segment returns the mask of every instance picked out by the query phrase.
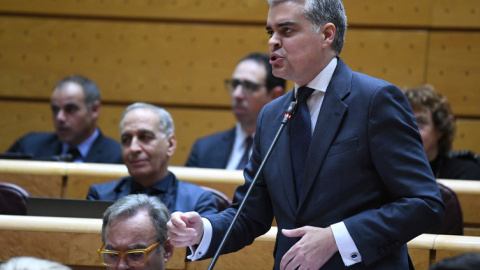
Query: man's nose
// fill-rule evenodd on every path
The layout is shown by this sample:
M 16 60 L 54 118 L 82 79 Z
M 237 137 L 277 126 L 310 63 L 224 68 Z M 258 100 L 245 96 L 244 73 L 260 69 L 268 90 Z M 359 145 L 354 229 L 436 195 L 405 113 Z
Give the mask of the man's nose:
M 132 151 L 137 152 L 141 150 L 140 143 L 140 142 L 137 137 L 133 137 L 130 144 L 129 149 Z
M 55 119 L 59 121 L 65 121 L 66 117 L 66 115 L 64 111 L 65 110 L 59 110 L 55 116 Z
M 243 98 L 245 97 L 245 93 L 243 89 L 243 85 L 242 84 L 238 84 L 234 89 L 232 92 L 232 96 L 235 98 Z
M 273 33 L 268 42 L 269 48 L 270 48 L 270 52 L 272 52 L 276 50 L 281 47 L 281 43 L 280 39 L 279 39 L 277 34 Z
M 125 270 L 130 269 L 130 265 L 129 267 L 124 257 L 122 257 L 122 259 L 121 257 L 118 265 L 117 268 L 119 270 Z

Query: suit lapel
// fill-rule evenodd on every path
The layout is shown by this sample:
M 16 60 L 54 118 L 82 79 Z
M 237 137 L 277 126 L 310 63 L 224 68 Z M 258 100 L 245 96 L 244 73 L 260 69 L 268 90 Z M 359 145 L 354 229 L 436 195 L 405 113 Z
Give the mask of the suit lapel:
M 212 152 L 218 156 L 215 158 L 211 160 L 221 160 L 221 167 L 218 168 L 226 168 L 229 158 L 231 154 L 236 134 L 236 129 L 235 127 L 224 134 L 223 133 L 221 146 L 216 149 L 217 150 Z
M 307 156 L 305 172 L 302 185 L 301 197 L 299 200 L 299 209 L 302 207 L 314 182 L 318 181 L 317 176 L 318 175 L 329 148 L 333 142 L 348 107 L 342 100 L 350 93 L 351 79 L 351 71 L 339 58 L 337 67 L 328 86 L 316 124 L 312 139 Z
M 278 171 L 279 175 L 277 179 L 283 179 L 284 190 L 286 191 L 286 197 L 288 201 L 288 204 L 291 208 L 293 216 L 297 209 L 297 201 L 295 189 L 295 185 L 292 165 L 290 151 L 290 125 L 288 122 L 281 135 L 276 145 L 277 149 L 278 158 L 276 158 Z M 283 108 L 287 108 L 289 106 L 290 102 L 294 100 L 294 91 L 292 90 L 286 95 L 288 95 L 283 105 Z M 279 118 L 276 119 L 275 123 L 281 123 L 284 116 L 283 113 Z

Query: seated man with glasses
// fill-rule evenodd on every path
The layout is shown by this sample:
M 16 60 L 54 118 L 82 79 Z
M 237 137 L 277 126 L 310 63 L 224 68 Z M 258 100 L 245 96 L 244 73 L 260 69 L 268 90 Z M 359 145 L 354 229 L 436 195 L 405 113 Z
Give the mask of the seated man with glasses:
M 104 214 L 101 234 L 103 243 L 98 252 L 101 262 L 109 269 L 140 269 L 150 270 L 165 269 L 165 263 L 170 259 L 173 254 L 173 247 L 167 239 L 167 229 L 166 224 L 170 218 L 169 210 L 166 207 L 157 197 L 149 196 L 142 194 L 132 194 L 118 200 L 107 209 Z
M 243 170 L 251 153 L 251 147 L 256 126 L 256 121 L 259 113 L 265 104 L 282 95 L 285 90 L 285 80 L 277 77 L 273 76 L 269 55 L 265 53 L 251 53 L 239 61 L 233 73 L 232 79 L 225 80 L 226 90 L 231 96 L 231 100 L 232 110 L 237 120 L 237 125 L 232 129 L 201 138 L 196 141 L 186 162 L 186 166 L 193 167 L 228 169 L 234 170 L 237 169 Z

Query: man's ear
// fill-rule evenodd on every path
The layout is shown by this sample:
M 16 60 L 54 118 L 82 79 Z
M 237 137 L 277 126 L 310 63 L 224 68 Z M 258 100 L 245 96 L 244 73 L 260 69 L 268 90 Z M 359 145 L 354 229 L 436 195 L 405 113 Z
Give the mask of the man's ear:
M 334 24 L 330 23 L 326 23 L 321 29 L 320 32 L 323 36 L 324 42 L 324 47 L 328 47 L 329 46 L 333 43 L 335 36 L 336 32 L 336 28 Z
M 165 262 L 169 261 L 170 259 L 173 255 L 174 247 L 170 242 L 171 241 L 167 240 L 166 241 L 163 246 L 164 252 Z
M 92 105 L 91 112 L 92 116 L 94 119 L 98 119 L 100 112 L 101 105 L 100 101 L 95 101 Z
M 169 135 L 167 140 L 169 145 L 168 146 L 167 153 L 169 157 L 173 156 L 173 155 L 175 151 L 177 146 L 177 142 L 174 134 L 170 134 L 172 135 Z

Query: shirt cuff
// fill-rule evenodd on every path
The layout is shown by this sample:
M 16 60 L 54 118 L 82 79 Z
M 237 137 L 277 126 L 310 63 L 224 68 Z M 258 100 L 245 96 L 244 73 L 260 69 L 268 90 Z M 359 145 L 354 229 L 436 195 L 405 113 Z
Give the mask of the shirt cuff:
M 330 226 L 338 248 L 340 254 L 345 265 L 346 266 L 350 266 L 354 264 L 362 262 L 361 256 L 355 244 L 344 223 L 345 222 L 340 222 Z
M 213 232 L 212 226 L 209 220 L 205 218 L 202 218 L 202 220 L 204 228 L 203 236 L 201 241 L 199 245 L 191 246 L 189 246 L 191 253 L 188 257 L 186 258 L 192 261 L 195 261 L 202 258 L 204 254 L 208 251 L 209 246 L 211 242 L 212 236 L 212 230 Z

